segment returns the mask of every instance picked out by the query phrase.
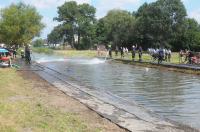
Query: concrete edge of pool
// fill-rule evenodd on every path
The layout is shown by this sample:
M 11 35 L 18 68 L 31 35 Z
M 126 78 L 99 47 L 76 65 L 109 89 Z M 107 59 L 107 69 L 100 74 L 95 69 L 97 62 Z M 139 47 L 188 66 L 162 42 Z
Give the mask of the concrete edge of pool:
M 66 94 L 77 100 L 85 105 L 89 108 L 96 112 L 101 116 L 108 119 L 109 120 L 114 123 L 123 128 L 133 132 L 138 131 L 144 131 L 148 132 L 150 131 L 161 132 L 159 131 L 166 132 L 199 132 L 199 130 L 197 130 L 186 125 L 182 125 L 176 122 L 157 116 L 153 117 L 153 115 L 149 113 L 148 112 L 150 119 L 151 117 L 156 118 L 156 122 L 147 119 L 139 118 L 141 117 L 137 115 L 140 113 L 133 113 L 133 114 L 128 112 L 122 108 L 119 108 L 114 105 L 104 101 L 84 91 L 73 86 L 65 80 L 62 80 L 62 79 L 58 77 L 63 73 L 59 73 L 55 71 L 52 71 L 46 67 L 41 65 L 36 64 L 36 65 L 31 67 L 34 72 L 35 72 L 48 82 L 52 84 L 60 90 Z M 147 110 L 145 109 L 141 109 L 141 112 L 146 112 Z
M 120 62 L 125 63 L 123 64 L 137 65 L 145 67 L 156 68 L 161 68 L 159 69 L 166 68 L 164 69 L 169 70 L 177 72 L 186 73 L 200 75 L 200 66 L 197 66 L 189 64 L 180 64 L 164 63 L 158 64 L 154 62 L 148 62 L 144 61 L 140 62 L 138 61 L 134 61 L 122 59 L 112 59 L 113 61 Z

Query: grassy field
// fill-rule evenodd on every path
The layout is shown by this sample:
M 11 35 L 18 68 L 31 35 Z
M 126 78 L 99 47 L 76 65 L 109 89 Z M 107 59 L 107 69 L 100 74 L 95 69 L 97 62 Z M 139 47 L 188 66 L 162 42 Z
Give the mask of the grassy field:
M 68 57 L 87 57 L 92 58 L 97 56 L 97 55 L 96 51 L 92 50 L 54 50 L 54 54 L 60 55 Z
M 171 61 L 170 63 L 173 63 L 178 64 L 179 62 L 179 57 L 178 53 L 174 52 L 173 54 L 172 52 Z M 142 55 L 142 60 L 145 61 L 152 61 L 151 58 L 151 56 L 149 54 L 145 53 Z M 131 60 L 132 59 L 131 54 L 130 52 L 127 56 L 126 54 L 124 59 L 126 59 Z M 137 53 L 136 56 L 136 60 L 139 60 L 139 57 Z M 119 57 L 115 57 L 114 55 L 114 58 L 121 58 Z
M 0 69 L 0 125 L 0 131 L 3 132 L 27 131 L 34 131 L 41 132 L 45 131 L 60 132 L 64 131 L 71 132 L 81 132 L 96 131 L 100 131 L 100 129 L 92 128 L 88 128 L 86 124 L 78 117 L 74 113 L 70 112 L 65 112 L 55 107 L 53 107 L 46 101 L 49 97 L 48 94 L 35 90 L 35 86 L 32 86 L 31 82 L 25 80 L 13 69 Z
M 33 52 L 42 53 L 49 54 L 53 54 L 53 50 L 49 48 L 41 47 L 38 48 L 34 47 L 30 49 L 34 50 L 33 51 Z
M 97 51 L 93 50 L 54 50 L 47 48 L 33 48 L 33 51 L 39 53 L 54 54 L 63 56 L 68 57 L 85 57 L 89 58 L 98 57 L 97 55 Z M 178 64 L 179 62 L 179 56 L 177 52 L 173 52 L 171 58 L 171 62 L 169 63 L 173 63 Z M 145 61 L 152 61 L 150 55 L 149 55 L 145 53 L 143 53 L 142 60 Z M 126 53 L 125 56 L 123 59 L 131 60 L 132 58 L 131 59 L 131 54 L 130 51 L 127 55 Z M 120 57 L 120 53 L 119 51 L 118 56 L 115 56 L 115 52 L 112 52 L 113 57 L 114 59 L 118 59 L 122 58 Z M 105 57 L 109 54 L 105 51 L 103 51 L 100 57 Z M 136 54 L 136 60 L 139 60 L 138 54 Z
M 54 50 L 54 53 L 58 55 L 61 55 L 67 57 L 92 57 L 90 58 L 94 57 L 97 57 L 97 51 L 91 50 L 78 51 L 76 50 Z M 174 52 L 173 54 L 172 52 L 171 63 L 173 63 L 178 64 L 179 62 L 179 58 L 178 53 Z M 152 61 L 150 55 L 149 55 L 145 53 L 144 53 L 142 57 L 143 59 L 143 61 Z M 130 53 L 127 55 L 126 53 L 124 59 L 130 60 L 132 59 L 131 57 L 131 53 Z M 116 59 L 120 59 L 121 57 L 120 58 L 120 53 L 118 53 L 118 57 L 117 55 L 116 57 L 114 52 L 112 52 L 113 58 Z M 102 53 L 101 57 L 105 57 L 107 56 L 107 52 L 102 52 Z M 139 60 L 138 54 L 136 54 L 136 60 Z

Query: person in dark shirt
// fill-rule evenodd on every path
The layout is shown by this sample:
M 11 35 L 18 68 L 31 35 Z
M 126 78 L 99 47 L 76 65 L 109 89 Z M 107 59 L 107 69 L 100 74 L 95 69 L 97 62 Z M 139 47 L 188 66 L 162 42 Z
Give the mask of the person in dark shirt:
M 31 58 L 30 53 L 31 55 L 30 47 L 27 45 L 25 48 L 25 59 L 28 64 L 30 64 L 31 60 Z
M 140 45 L 138 50 L 139 58 L 140 63 L 142 60 L 142 53 L 143 51 L 141 46 Z
M 136 48 L 133 44 L 132 49 L 132 60 L 135 61 Z
M 162 63 L 162 62 L 164 59 L 164 54 L 165 56 L 164 49 L 162 48 L 160 48 L 158 54 L 158 64 Z
M 112 47 L 113 46 L 109 45 L 108 46 L 109 57 L 112 58 Z
M 115 56 L 118 56 L 118 52 L 119 50 L 118 46 L 116 46 L 115 51 Z
M 13 51 L 13 58 L 16 58 L 17 52 L 16 48 L 14 48 Z
M 194 55 L 192 51 L 189 51 L 188 54 L 188 60 L 189 64 L 192 64 L 192 58 Z
M 124 54 L 123 47 L 120 48 L 121 58 L 124 58 Z

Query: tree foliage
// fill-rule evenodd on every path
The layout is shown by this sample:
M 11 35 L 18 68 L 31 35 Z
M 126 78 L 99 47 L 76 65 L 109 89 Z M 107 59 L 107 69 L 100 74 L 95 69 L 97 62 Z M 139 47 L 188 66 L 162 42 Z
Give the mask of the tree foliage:
M 62 6 L 58 7 L 58 17 L 54 19 L 62 23 L 52 31 L 48 38 L 53 44 L 54 40 L 57 42 L 64 39 L 67 42 L 72 45 L 72 47 L 79 49 L 87 49 L 91 47 L 95 44 L 104 44 L 106 45 L 111 44 L 114 46 L 123 46 L 130 48 L 134 44 L 141 45 L 145 49 L 152 47 L 164 47 L 171 48 L 176 51 L 178 50 L 187 48 L 193 50 L 200 50 L 200 27 L 197 21 L 193 19 L 188 18 L 187 15 L 186 10 L 181 0 L 158 0 L 149 4 L 145 3 L 137 10 L 131 13 L 127 11 L 117 9 L 109 11 L 106 16 L 98 20 L 95 19 L 95 13 L 96 9 L 88 4 L 82 4 L 78 5 L 75 1 L 65 2 Z M 77 36 L 77 42 L 75 42 L 75 37 L 73 36 Z
M 110 10 L 107 15 L 102 19 L 104 21 L 104 25 L 103 29 L 106 29 L 104 36 L 108 35 L 107 36 L 107 40 L 113 43 L 114 45 L 121 46 L 121 44 L 126 45 L 127 45 L 130 39 L 131 34 L 134 29 L 133 28 L 135 20 L 134 16 L 132 16 L 132 14 L 126 11 L 122 10 Z
M 185 31 L 184 27 L 184 23 L 186 18 L 186 12 L 185 8 L 183 4 L 180 0 L 159 0 L 155 2 L 150 4 L 145 3 L 144 5 L 140 7 L 136 15 L 137 20 L 136 29 L 140 35 L 139 38 L 141 40 L 140 42 L 144 47 L 155 46 L 169 46 L 170 43 L 176 44 L 178 40 L 177 41 L 178 36 L 183 34 Z
M 61 25 L 63 29 L 64 32 L 61 34 L 69 44 L 73 47 L 79 48 L 90 47 L 91 43 L 92 43 L 92 39 L 95 33 L 95 25 L 94 27 L 95 19 L 95 15 L 96 9 L 88 4 L 82 4 L 78 5 L 75 1 L 71 1 L 69 2 L 65 2 L 62 6 L 58 7 L 58 17 L 57 17 L 54 19 L 62 23 Z M 75 42 L 75 36 L 77 36 L 77 42 Z M 86 46 L 82 46 L 83 45 L 84 45 Z
M 187 18 L 185 21 L 185 26 L 186 32 L 184 32 L 184 34 L 181 38 L 181 40 L 183 43 L 182 47 L 185 48 L 196 51 L 200 50 L 200 26 L 197 21 L 193 19 Z M 180 44 L 179 47 L 181 47 Z M 176 48 L 178 48 L 177 46 Z
M 47 39 L 48 43 L 57 44 L 62 42 L 63 40 L 63 38 L 64 30 L 62 25 L 59 25 L 55 27 L 54 28 L 51 32 L 52 33 L 48 34 Z
M 45 28 L 44 27 L 44 23 L 43 25 L 41 21 L 42 18 L 33 6 L 26 5 L 22 3 L 17 3 L 19 4 L 12 4 L 8 7 L 1 10 L 0 29 L 0 36 L 1 42 L 2 42 L 8 45 L 20 45 L 30 43 L 30 42 L 35 36 L 39 36 L 41 29 Z
M 34 47 L 40 47 L 44 46 L 45 43 L 43 39 L 39 38 L 39 39 L 34 40 L 32 43 Z

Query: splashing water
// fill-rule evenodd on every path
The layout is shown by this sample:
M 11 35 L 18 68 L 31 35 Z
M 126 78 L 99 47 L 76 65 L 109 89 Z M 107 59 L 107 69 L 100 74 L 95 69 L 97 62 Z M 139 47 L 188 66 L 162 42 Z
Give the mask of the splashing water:
M 47 58 L 43 57 L 45 58 L 41 58 L 35 61 L 38 63 L 42 63 L 51 62 L 56 62 L 67 61 L 67 59 L 61 58 Z
M 105 62 L 107 60 L 109 53 L 108 51 L 105 58 Z
M 95 58 L 91 59 L 75 58 L 71 59 L 73 58 L 65 58 L 58 56 L 53 56 L 51 55 L 49 56 L 41 54 L 34 54 L 33 59 L 34 60 L 38 63 L 42 63 L 55 62 L 66 62 L 66 61 L 70 63 L 70 62 L 78 64 L 90 65 L 101 64 L 106 62 L 106 60 Z
M 69 64 L 70 62 L 78 64 L 87 65 L 92 65 L 101 64 L 107 62 L 105 60 L 97 59 L 99 58 L 95 58 L 93 59 L 70 59 L 68 60 Z
M 81 65 L 95 65 L 102 64 L 108 61 L 105 61 L 107 60 L 96 58 L 89 59 L 83 58 L 68 58 L 60 56 L 55 55 L 51 55 L 41 54 L 36 53 L 32 54 L 32 56 L 33 60 L 37 62 L 38 63 L 48 63 L 55 62 L 59 63 L 57 62 L 62 62 L 73 63 Z
M 101 60 L 97 58 L 95 58 L 91 60 L 84 64 L 94 65 L 92 64 L 98 64 L 105 63 L 105 60 Z

